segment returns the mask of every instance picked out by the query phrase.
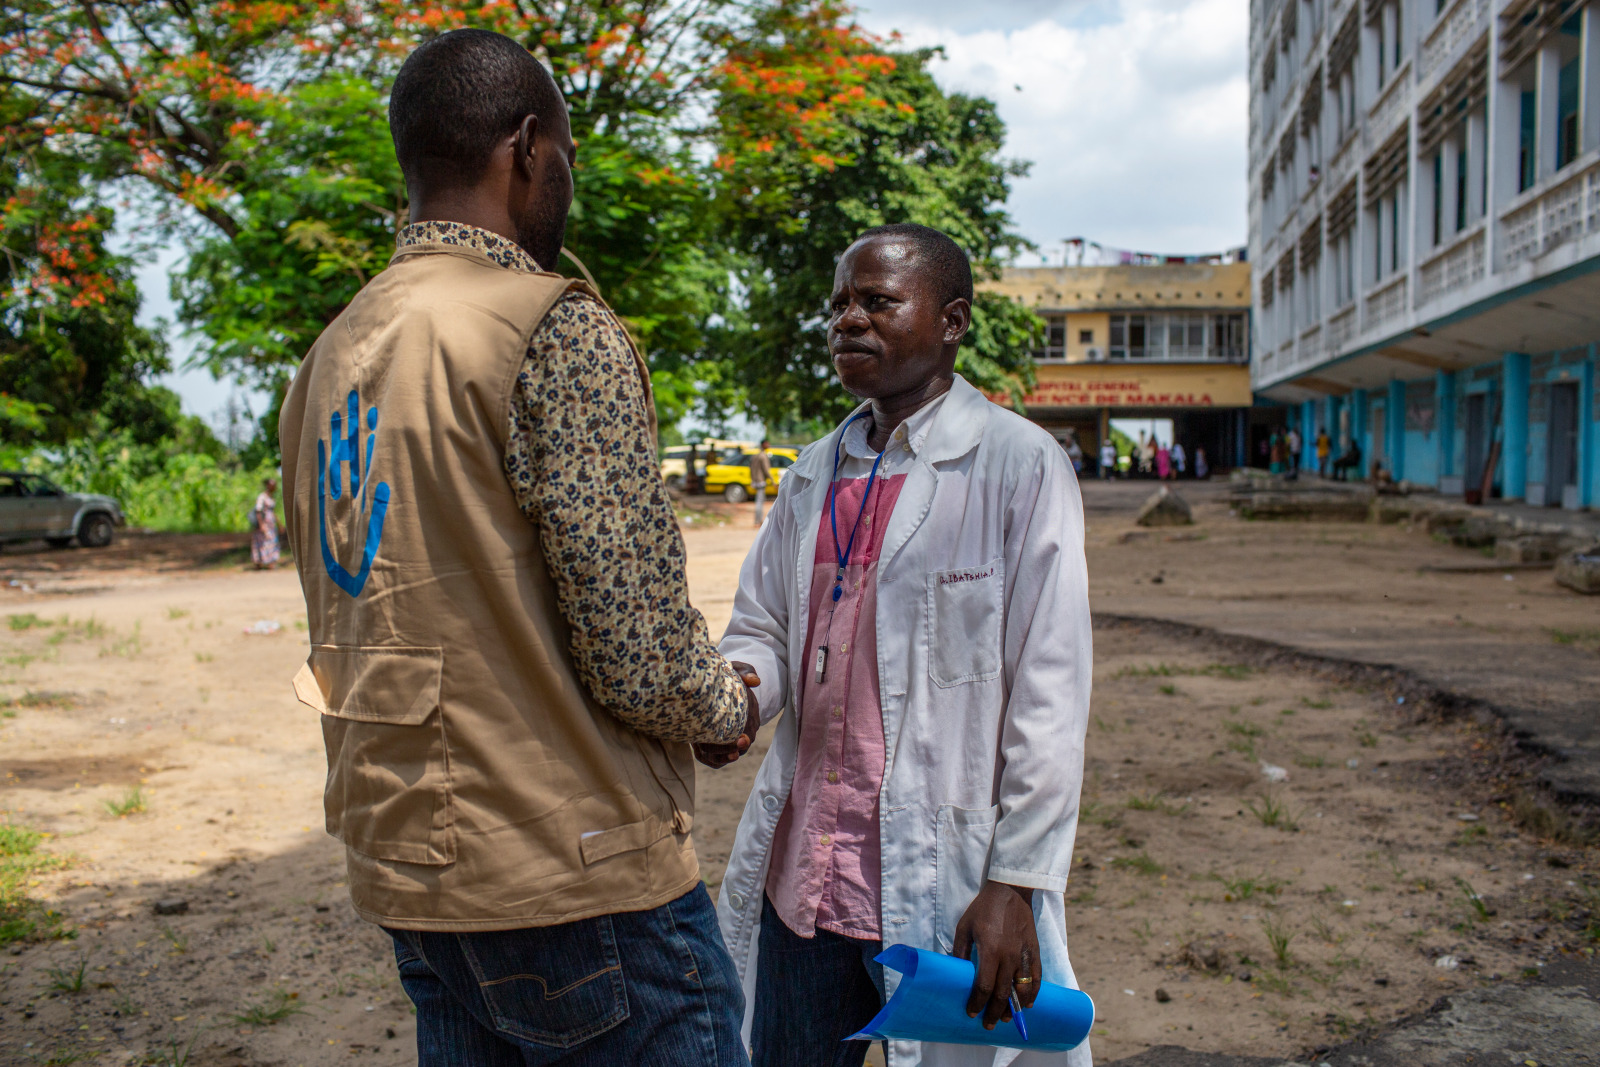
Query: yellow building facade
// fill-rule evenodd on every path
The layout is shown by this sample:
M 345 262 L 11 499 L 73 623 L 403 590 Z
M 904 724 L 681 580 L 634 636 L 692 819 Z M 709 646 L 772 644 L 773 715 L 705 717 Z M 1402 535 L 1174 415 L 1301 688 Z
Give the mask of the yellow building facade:
M 1025 414 L 1064 441 L 1074 436 L 1085 453 L 1089 470 L 1112 418 L 1172 419 L 1174 436 L 1190 452 L 1203 447 L 1213 468 L 1245 462 L 1250 442 L 1250 268 L 1248 263 L 1166 263 L 1150 265 L 1011 268 L 981 288 L 1016 298 L 1047 321 L 1045 346 L 1033 352 L 1037 384 L 1025 401 Z

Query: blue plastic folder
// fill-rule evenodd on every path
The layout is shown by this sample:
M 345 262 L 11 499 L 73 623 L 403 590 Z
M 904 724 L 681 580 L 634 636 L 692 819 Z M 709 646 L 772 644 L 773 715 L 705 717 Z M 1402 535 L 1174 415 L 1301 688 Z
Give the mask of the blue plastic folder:
M 864 1029 L 846 1040 L 904 1039 L 933 1042 L 1050 1051 L 1071 1051 L 1088 1036 L 1094 1020 L 1094 1004 L 1086 993 L 1044 981 L 1033 1006 L 1026 1011 L 1026 1037 L 1014 1022 L 1000 1022 L 993 1031 L 983 1029 L 981 1016 L 969 1019 L 965 1010 L 975 977 L 974 963 L 956 957 L 895 944 L 876 956 L 877 962 L 904 975 L 890 1001 Z

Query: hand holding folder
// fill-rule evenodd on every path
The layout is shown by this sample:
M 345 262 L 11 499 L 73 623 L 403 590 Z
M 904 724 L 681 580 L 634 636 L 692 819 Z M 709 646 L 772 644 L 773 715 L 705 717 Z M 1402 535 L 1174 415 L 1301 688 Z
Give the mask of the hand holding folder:
M 975 966 L 967 960 L 895 944 L 876 956 L 877 962 L 904 975 L 890 1001 L 866 1027 L 846 1040 L 904 1039 L 955 1044 L 1016 1048 L 1043 1051 L 1068 1051 L 1086 1039 L 1095 1018 L 1092 1000 L 1083 992 L 1048 982 L 1042 983 L 1037 997 L 1025 1018 L 1013 1003 L 1013 1022 L 999 1024 L 994 1031 L 985 1030 L 981 1019 L 967 1016 L 966 1003 L 974 982 Z

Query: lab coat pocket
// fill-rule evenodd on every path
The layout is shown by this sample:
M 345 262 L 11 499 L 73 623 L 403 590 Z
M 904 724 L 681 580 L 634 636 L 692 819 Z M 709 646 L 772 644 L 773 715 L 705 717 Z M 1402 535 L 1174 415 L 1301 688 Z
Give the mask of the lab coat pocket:
M 972 810 L 945 804 L 938 809 L 936 827 L 935 929 L 939 949 L 947 953 L 953 950 L 957 924 L 985 883 L 999 806 Z
M 443 649 L 316 645 L 293 685 L 301 702 L 320 711 L 328 765 L 325 799 L 326 830 L 355 852 L 379 860 L 440 867 L 455 861 L 456 833 L 440 696 Z
M 929 574 L 927 615 L 930 677 L 941 688 L 991 680 L 1000 675 L 1004 577 L 1004 557 L 999 557 L 986 564 Z

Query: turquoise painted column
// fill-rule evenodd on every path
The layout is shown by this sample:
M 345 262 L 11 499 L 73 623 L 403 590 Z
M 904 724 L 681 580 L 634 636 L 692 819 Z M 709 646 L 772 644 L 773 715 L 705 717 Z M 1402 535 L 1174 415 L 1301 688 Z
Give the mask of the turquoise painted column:
M 1438 455 L 1437 471 L 1440 479 L 1453 475 L 1454 439 L 1455 430 L 1456 382 L 1456 372 L 1440 370 L 1436 373 L 1435 421 Z
M 1370 465 L 1372 454 L 1372 444 L 1367 438 L 1369 399 L 1367 390 L 1358 388 L 1352 391 L 1349 402 L 1351 411 L 1350 430 L 1352 440 L 1359 445 L 1362 451 L 1362 461 L 1353 475 L 1364 478 Z
M 1600 404 L 1595 403 L 1597 351 L 1600 351 L 1600 345 L 1591 344 L 1588 358 L 1580 370 L 1580 392 L 1578 420 L 1579 432 L 1579 483 L 1582 507 L 1593 507 L 1597 499 L 1596 483 L 1600 481 L 1600 439 L 1600 425 L 1595 418 L 1600 415 Z
M 1505 499 L 1524 499 L 1526 492 L 1529 401 L 1531 363 L 1529 355 L 1522 353 L 1505 353 L 1503 365 L 1503 467 L 1502 494 Z
M 1316 467 L 1314 438 L 1316 433 L 1315 416 L 1316 400 L 1307 400 L 1302 403 L 1301 428 L 1301 453 L 1297 460 L 1301 469 L 1314 471 Z
M 1388 386 L 1385 429 L 1388 442 L 1391 477 L 1397 482 L 1404 477 L 1405 405 L 1405 382 L 1392 379 Z

